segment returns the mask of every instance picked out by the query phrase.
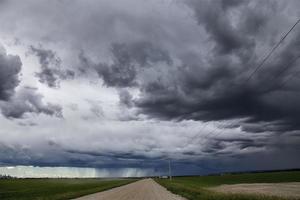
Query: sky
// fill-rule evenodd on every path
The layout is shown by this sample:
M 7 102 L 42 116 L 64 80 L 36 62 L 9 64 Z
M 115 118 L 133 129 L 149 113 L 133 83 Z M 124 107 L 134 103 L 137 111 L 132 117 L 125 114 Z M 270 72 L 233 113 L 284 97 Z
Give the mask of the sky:
M 234 171 L 300 168 L 300 81 L 299 77 L 300 37 L 300 9 L 300 1 L 258 0 L 124 0 L 113 1 L 107 0 L 23 0 L 0 0 L 0 172 L 21 176 L 52 176 L 103 176 L 142 176 L 166 174 L 170 159 L 173 175 L 187 175 Z M 268 54 L 281 39 L 280 45 L 269 57 Z M 294 26 L 293 30 L 283 37 Z

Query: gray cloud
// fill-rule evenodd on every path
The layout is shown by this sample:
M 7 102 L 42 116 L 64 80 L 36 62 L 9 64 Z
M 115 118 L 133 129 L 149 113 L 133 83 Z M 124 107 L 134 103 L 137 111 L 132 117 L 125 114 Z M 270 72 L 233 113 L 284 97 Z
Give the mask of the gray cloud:
M 103 118 L 104 116 L 104 112 L 101 106 L 101 102 L 90 100 L 86 100 L 90 105 L 90 110 L 93 115 L 98 118 Z
M 20 59 L 19 56 L 8 55 L 5 50 L 0 43 L 0 101 L 3 100 L 7 100 L 14 94 L 15 90 L 19 83 L 19 72 L 20 74 L 22 64 Z
M 133 99 L 132 95 L 127 91 L 129 90 L 122 89 L 120 91 L 119 89 L 119 94 L 120 104 L 123 105 L 124 105 L 130 108 L 131 107 L 133 106 Z
M 229 19 L 228 13 L 231 8 L 234 8 L 246 3 L 248 2 L 244 0 L 240 1 L 230 0 L 228 1 L 218 0 L 213 2 L 207 1 L 191 1 L 191 6 L 195 11 L 195 15 L 197 20 L 200 25 L 203 25 L 206 30 L 209 34 L 211 38 L 215 43 L 215 49 L 220 53 L 224 54 L 229 53 L 233 51 L 237 51 L 246 47 L 248 48 L 253 45 L 247 36 L 243 35 L 240 30 L 234 27 L 232 23 L 234 20 Z
M 21 118 L 19 125 L 25 124 L 26 117 L 40 113 L 59 116 L 63 108 L 45 103 L 49 98 L 64 102 L 68 107 L 65 120 L 44 121 L 43 115 L 27 120 L 35 122 L 35 126 L 19 126 L 15 129 L 10 121 L 3 118 L 2 134 L 10 133 L 12 139 L 6 143 L 26 143 L 18 141 L 24 128 L 33 141 L 27 141 L 33 148 L 20 154 L 32 157 L 28 161 L 17 155 L 11 148 L 11 144 L 1 149 L 4 153 L 7 148 L 12 156 L 3 157 L 3 163 L 49 166 L 105 167 L 112 168 L 141 166 L 160 169 L 165 165 L 164 158 L 171 158 L 174 163 L 174 173 L 185 174 L 231 170 L 299 167 L 299 131 L 300 117 L 298 92 L 299 88 L 299 61 L 295 60 L 299 54 L 299 26 L 295 29 L 268 61 L 249 81 L 245 81 L 266 53 L 295 22 L 299 14 L 299 1 L 239 1 L 235 0 L 195 1 L 165 1 L 155 0 L 144 2 L 137 0 L 115 2 L 90 0 L 88 4 L 78 1 L 53 1 L 49 2 L 29 0 L 24 3 L 11 0 L 0 6 L 1 37 L 19 38 L 19 45 L 32 45 L 31 53 L 37 56 L 41 68 L 36 75 L 40 82 L 58 90 L 53 90 L 43 87 L 36 90 L 28 89 L 24 92 L 21 85 L 17 88 L 19 72 L 9 73 L 0 65 L 11 78 L 0 77 L 0 82 L 10 83 L 3 90 L 0 85 L 1 110 L 4 115 L 10 118 Z M 36 83 L 28 73 L 21 79 L 34 85 Z M 73 81 L 67 81 L 58 88 L 60 80 L 72 78 L 72 71 L 76 72 Z M 23 69 L 31 69 L 28 61 Z M 72 69 L 71 74 L 67 75 L 67 69 Z M 8 60 L 8 54 L 4 54 L 4 60 Z M 46 137 L 50 142 L 43 143 Z M 76 18 L 79 9 L 81 14 Z M 219 124 L 220 119 L 225 125 Z M 43 152 L 40 157 L 37 152 Z
M 0 102 L 0 106 L 2 114 L 6 117 L 9 118 L 20 118 L 24 117 L 25 114 L 30 113 L 51 115 L 59 117 L 62 117 L 62 109 L 59 105 L 48 103 L 44 103 L 42 99 L 43 99 L 43 96 L 37 92 L 35 88 L 30 88 L 26 87 L 21 89 L 13 96 L 9 102 Z
M 272 57 L 250 82 L 245 82 L 248 76 L 260 62 L 261 57 L 256 48 L 269 41 L 263 41 L 257 33 L 245 34 L 248 29 L 247 22 L 252 30 L 254 22 L 256 27 L 265 24 L 264 28 L 268 29 L 268 24 L 272 23 L 274 19 L 258 17 L 252 14 L 258 5 L 252 7 L 248 5 L 248 1 L 239 2 L 238 6 L 234 3 L 224 7 L 224 1 L 195 1 L 189 4 L 195 13 L 196 19 L 200 26 L 203 26 L 209 35 L 210 40 L 214 45 L 213 57 L 207 61 L 201 60 L 197 63 L 192 63 L 188 60 L 183 60 L 183 66 L 179 66 L 173 75 L 174 79 L 166 82 L 160 80 L 144 84 L 141 90 L 142 96 L 134 100 L 136 106 L 140 107 L 142 112 L 154 117 L 169 119 L 190 119 L 207 121 L 212 120 L 219 120 L 247 118 L 248 123 L 268 122 L 279 123 L 285 123 L 286 131 L 293 129 L 299 129 L 299 117 L 297 87 L 298 80 L 295 79 L 292 85 L 281 86 L 298 65 L 297 59 L 300 55 L 298 38 L 300 33 L 299 28 L 295 30 L 282 46 L 276 57 Z M 228 19 L 231 9 L 235 9 L 245 16 L 244 9 L 248 10 L 249 15 L 242 17 L 242 22 L 238 21 L 239 14 L 232 19 Z M 273 13 L 277 18 L 274 7 L 278 5 L 261 4 L 257 2 L 265 10 L 269 7 L 269 13 Z M 288 28 L 276 30 L 278 42 L 281 36 L 278 32 L 286 32 Z M 290 99 L 289 104 L 278 103 L 283 100 L 284 96 Z M 282 74 L 282 68 L 289 69 Z M 296 21 L 290 20 L 290 26 Z M 262 30 L 265 34 L 269 30 Z M 291 63 L 291 59 L 296 61 Z
M 61 60 L 56 54 L 56 53 L 51 50 L 47 50 L 41 47 L 38 47 L 30 46 L 30 51 L 35 55 L 38 57 L 40 65 L 41 65 L 41 71 L 35 74 L 39 79 L 40 82 L 43 83 L 47 84 L 49 87 L 54 88 L 59 87 L 59 81 L 62 80 L 69 79 L 73 79 L 75 74 L 74 72 L 70 70 L 66 70 L 62 69 L 61 64 Z
M 1 159 L 0 163 L 4 164 L 4 165 L 8 163 L 12 163 L 14 162 L 12 158 L 14 158 L 17 162 L 27 164 L 30 162 L 31 158 L 28 154 L 30 152 L 30 148 L 26 146 L 18 145 L 9 145 L 2 143 L 0 143 L 0 154 L 2 159 Z
M 127 44 L 125 43 L 112 43 L 110 51 L 112 55 L 112 64 L 104 63 L 93 63 L 82 51 L 79 55 L 79 59 L 83 66 L 88 66 L 93 68 L 98 73 L 99 77 L 103 79 L 105 85 L 113 87 L 130 87 L 138 85 L 137 76 L 139 72 L 142 68 L 153 67 L 160 62 L 164 62 L 168 64 L 173 63 L 168 53 L 160 48 L 155 46 L 151 43 L 141 41 L 143 42 L 135 42 Z M 84 69 L 81 71 L 85 71 Z
M 16 92 L 15 89 L 19 84 L 19 74 L 21 70 L 22 63 L 19 56 L 6 55 L 5 48 L 1 47 L 0 58 L 0 109 L 3 115 L 8 118 L 23 118 L 25 113 L 43 113 L 49 115 L 55 115 L 60 117 L 62 116 L 61 107 L 57 105 L 51 104 L 44 104 L 42 101 L 43 96 L 37 93 L 36 89 L 27 87 L 21 89 Z

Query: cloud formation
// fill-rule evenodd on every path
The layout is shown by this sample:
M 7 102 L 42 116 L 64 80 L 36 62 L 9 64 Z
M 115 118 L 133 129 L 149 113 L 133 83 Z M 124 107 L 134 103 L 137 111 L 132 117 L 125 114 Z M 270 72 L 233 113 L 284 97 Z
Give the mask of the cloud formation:
M 72 71 L 68 69 L 66 70 L 62 69 L 61 64 L 61 60 L 56 54 L 56 53 L 51 50 L 47 50 L 42 48 L 43 47 L 38 47 L 30 46 L 30 50 L 32 54 L 36 55 L 38 57 L 40 65 L 41 65 L 41 71 L 36 73 L 36 77 L 38 77 L 40 82 L 43 83 L 47 84 L 50 88 L 55 88 L 59 87 L 59 81 L 61 80 L 70 79 L 74 78 L 75 73 Z
M 300 35 L 299 29 L 294 30 L 290 37 L 286 39 L 285 43 L 275 58 L 270 61 L 248 82 L 247 78 L 259 63 L 261 59 L 259 47 L 267 42 L 261 38 L 260 33 L 273 32 L 268 28 L 276 16 L 276 12 L 279 8 L 276 3 L 264 4 L 256 2 L 252 5 L 247 1 L 193 1 L 188 4 L 194 12 L 197 23 L 206 30 L 213 45 L 211 58 L 200 58 L 197 63 L 193 63 L 189 60 L 182 60 L 182 65 L 174 72 L 172 80 L 167 82 L 159 80 L 143 85 L 140 98 L 135 99 L 135 103 L 143 112 L 152 116 L 168 119 L 191 119 L 204 121 L 238 119 L 245 118 L 248 123 L 270 122 L 281 123 L 287 130 L 298 129 L 299 110 L 297 108 L 298 96 L 295 88 L 298 81 L 295 77 L 294 83 L 286 82 L 299 64 L 298 60 L 300 53 L 298 39 Z M 265 18 L 254 14 L 259 6 L 261 10 L 269 9 L 266 13 L 274 13 L 274 18 Z M 285 28 L 275 37 L 277 41 L 289 29 Z M 280 103 L 288 95 L 290 104 Z M 274 44 L 267 44 L 266 53 Z M 290 21 L 289 25 L 291 26 L 297 21 Z
M 62 109 L 59 105 L 48 103 L 44 103 L 42 99 L 43 99 L 43 96 L 36 91 L 36 88 L 32 88 L 26 87 L 21 89 L 12 97 L 10 101 L 6 102 L 0 102 L 0 106 L 2 114 L 6 117 L 9 118 L 22 118 L 26 115 L 25 114 L 31 113 L 39 114 L 43 113 L 44 114 L 58 117 L 62 117 Z
M 299 167 L 299 133 L 300 116 L 299 103 L 299 49 L 300 24 L 296 26 L 272 55 L 253 76 L 249 77 L 265 56 L 299 18 L 299 1 L 291 0 L 284 2 L 280 1 L 214 0 L 146 1 L 134 0 L 117 2 L 108 0 L 70 1 L 42 1 L 29 0 L 25 3 L 13 0 L 2 2 L 0 9 L 0 40 L 5 44 L 9 53 L 0 50 L 0 107 L 2 114 L 0 135 L 9 135 L 0 141 L 2 155 L 0 161 L 3 165 L 67 166 L 109 168 L 132 168 L 153 169 L 157 172 L 164 168 L 166 159 L 173 159 L 175 173 L 187 174 L 248 169 L 265 169 Z M 25 131 L 27 136 L 23 141 L 18 140 Z M 25 56 L 29 48 L 30 56 Z
M 19 56 L 7 55 L 5 48 L 0 45 L 0 101 L 2 100 L 6 101 L 7 100 L 14 94 L 15 90 L 19 83 L 19 72 L 20 74 L 22 64 L 20 59 Z
M 127 87 L 133 87 L 138 85 L 138 73 L 145 68 L 155 67 L 156 63 L 163 62 L 169 64 L 173 63 L 167 51 L 163 50 L 159 47 L 155 47 L 152 43 L 143 41 L 137 41 L 139 42 L 128 43 L 130 44 L 122 43 L 112 43 L 110 50 L 112 58 L 112 64 L 100 62 L 101 63 L 95 63 L 82 52 L 79 55 L 79 60 L 83 66 L 88 66 L 96 71 L 100 78 L 103 79 L 105 85 L 111 87 L 118 87 L 122 88 Z

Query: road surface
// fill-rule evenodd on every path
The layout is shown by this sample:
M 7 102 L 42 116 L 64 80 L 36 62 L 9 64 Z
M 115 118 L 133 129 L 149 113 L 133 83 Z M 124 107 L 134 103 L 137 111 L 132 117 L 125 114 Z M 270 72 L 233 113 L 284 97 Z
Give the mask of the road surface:
M 289 183 L 262 183 L 246 184 L 242 184 L 224 185 L 218 186 L 212 189 L 219 192 L 232 193 L 256 194 L 270 195 L 275 196 L 290 198 L 300 198 L 300 182 L 291 182 Z
M 185 200 L 185 199 L 172 193 L 168 191 L 153 180 L 151 179 L 144 179 L 139 181 L 123 186 L 102 192 L 97 193 L 81 197 L 76 199 L 77 200 Z

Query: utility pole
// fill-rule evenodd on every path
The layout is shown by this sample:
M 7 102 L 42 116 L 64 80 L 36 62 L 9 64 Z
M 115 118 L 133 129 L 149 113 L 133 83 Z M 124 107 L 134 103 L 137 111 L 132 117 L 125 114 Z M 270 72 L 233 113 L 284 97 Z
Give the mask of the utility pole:
M 169 179 L 172 180 L 171 169 L 171 160 L 169 160 Z

